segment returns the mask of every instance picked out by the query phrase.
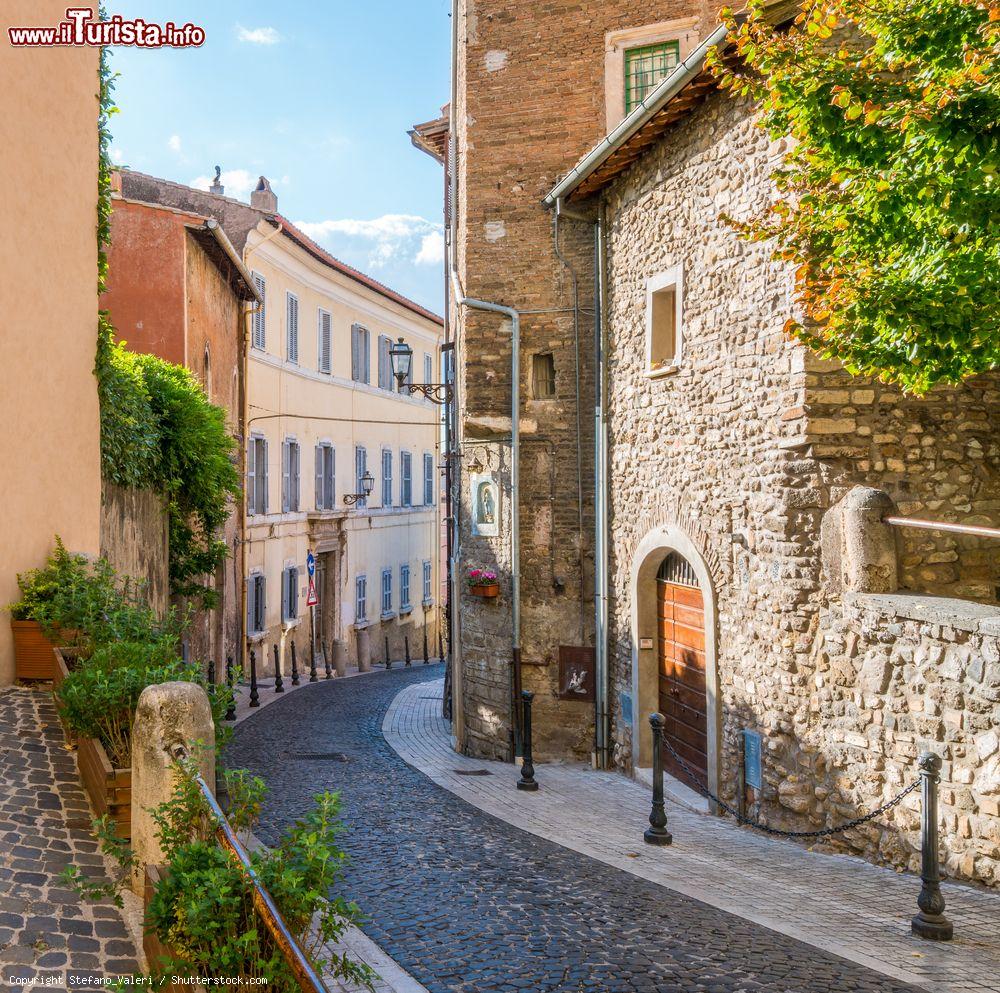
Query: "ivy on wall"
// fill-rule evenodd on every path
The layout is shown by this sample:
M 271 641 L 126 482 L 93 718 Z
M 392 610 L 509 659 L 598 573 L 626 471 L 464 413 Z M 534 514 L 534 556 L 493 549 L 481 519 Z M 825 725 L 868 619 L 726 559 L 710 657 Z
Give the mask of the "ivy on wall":
M 224 409 L 211 403 L 202 388 L 187 369 L 153 355 L 133 353 L 114 339 L 114 329 L 106 312 L 100 312 L 95 367 L 100 405 L 102 475 L 107 481 L 127 487 L 152 489 L 163 497 L 168 519 L 171 593 L 196 598 L 206 609 L 217 605 L 217 593 L 201 580 L 226 560 L 227 547 L 217 536 L 228 515 L 230 502 L 241 494 L 240 478 L 234 463 L 236 444 L 226 431 Z M 106 288 L 111 209 L 110 119 L 116 111 L 113 99 L 114 78 L 106 49 L 102 49 L 99 62 L 98 293 Z

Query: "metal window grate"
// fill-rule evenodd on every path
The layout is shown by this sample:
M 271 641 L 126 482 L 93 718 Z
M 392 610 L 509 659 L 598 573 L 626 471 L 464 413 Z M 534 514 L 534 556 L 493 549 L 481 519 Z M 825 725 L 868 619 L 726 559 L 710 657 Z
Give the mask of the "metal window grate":
M 627 50 L 625 54 L 625 113 L 631 112 L 648 94 L 679 62 L 679 42 L 674 40 Z
M 659 569 L 657 576 L 658 581 L 693 587 L 698 587 L 698 582 L 691 564 L 676 552 L 671 552 L 664 560 Z

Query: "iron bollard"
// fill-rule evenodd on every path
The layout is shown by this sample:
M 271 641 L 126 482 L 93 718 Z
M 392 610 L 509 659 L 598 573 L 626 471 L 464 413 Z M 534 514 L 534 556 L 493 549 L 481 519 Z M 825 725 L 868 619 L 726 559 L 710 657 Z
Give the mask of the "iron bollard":
M 254 708 L 259 706 L 259 696 L 257 684 L 256 661 L 255 651 L 252 648 L 249 653 L 250 673 L 250 688 L 249 707 Z
M 274 687 L 275 693 L 284 693 L 283 683 L 280 664 L 279 647 L 276 643 L 273 648 L 275 679 Z
M 325 679 L 331 679 L 331 668 L 326 643 L 321 643 L 321 647 L 324 659 Z
M 291 656 L 291 686 L 299 686 L 299 676 L 297 662 L 296 645 L 293 639 L 290 646 Z
M 428 648 L 428 643 L 426 625 L 425 623 L 423 630 L 423 664 L 425 665 L 429 663 Z
M 444 655 L 442 637 L 440 629 L 438 631 L 438 637 L 439 661 L 444 661 Z
M 387 670 L 390 669 L 392 664 L 390 655 L 389 646 L 389 641 L 387 635 L 384 640 L 385 640 L 385 665 Z
M 210 686 L 214 686 L 216 682 L 216 669 L 214 659 L 209 659 L 207 666 L 207 681 Z
M 405 666 L 410 667 L 412 663 L 410 653 L 408 641 L 408 636 L 404 636 L 404 650 Z
M 673 837 L 667 830 L 667 820 L 664 803 L 663 766 L 662 761 L 661 742 L 666 719 L 659 713 L 652 713 L 649 719 L 652 731 L 653 745 L 653 792 L 652 809 L 649 819 L 650 826 L 644 833 L 644 840 L 647 844 L 662 846 L 670 845 Z
M 318 681 L 316 661 L 314 646 L 311 646 L 310 678 L 309 679 L 310 683 Z
M 518 790 L 529 791 L 536 791 L 540 788 L 534 777 L 534 769 L 532 757 L 532 737 L 531 708 L 534 693 L 527 691 L 522 691 L 523 711 L 523 751 L 521 771 L 521 776 L 516 785 Z
M 226 684 L 230 691 L 230 701 L 224 718 L 227 722 L 236 720 L 236 703 L 234 687 L 233 666 L 232 655 L 227 655 L 226 661 L 225 676 Z
M 921 871 L 922 887 L 917 900 L 920 911 L 911 921 L 912 934 L 931 940 L 946 941 L 953 939 L 953 924 L 944 916 L 945 900 L 940 888 L 940 878 L 938 826 L 938 787 L 942 762 L 940 756 L 930 752 L 924 752 L 919 761 L 922 791 L 921 836 Z

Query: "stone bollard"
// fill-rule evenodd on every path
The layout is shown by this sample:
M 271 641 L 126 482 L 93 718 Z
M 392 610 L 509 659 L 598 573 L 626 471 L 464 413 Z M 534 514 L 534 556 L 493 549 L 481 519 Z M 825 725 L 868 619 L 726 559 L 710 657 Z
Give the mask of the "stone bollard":
M 333 645 L 333 659 L 334 671 L 337 677 L 346 677 L 348 661 L 347 644 L 342 640 L 334 640 Z
M 215 790 L 215 736 L 210 703 L 205 690 L 192 682 L 169 682 L 148 687 L 142 691 L 137 706 L 133 729 L 131 800 L 131 846 L 137 859 L 131 885 L 139 897 L 143 895 L 146 865 L 162 865 L 163 855 L 157 836 L 157 829 L 152 813 L 171 797 L 176 782 L 170 748 L 181 743 L 197 758 L 199 769 L 207 784 Z
M 360 672 L 367 672 L 371 671 L 370 647 L 370 636 L 367 628 L 360 628 L 357 632 L 357 649 L 358 667 Z
M 922 887 L 917 900 L 920 912 L 912 918 L 911 927 L 912 933 L 925 939 L 947 941 L 953 938 L 953 924 L 944 916 L 945 900 L 940 888 L 939 844 L 938 831 L 938 787 L 942 762 L 940 756 L 930 752 L 924 752 L 919 759 L 922 794 L 921 833 L 921 873 Z
M 894 505 L 886 493 L 876 489 L 858 486 L 852 489 L 842 501 L 840 565 L 842 586 L 845 591 L 861 593 L 892 593 L 898 589 L 898 571 L 895 536 L 891 526 L 882 522 L 884 518 L 893 513 Z

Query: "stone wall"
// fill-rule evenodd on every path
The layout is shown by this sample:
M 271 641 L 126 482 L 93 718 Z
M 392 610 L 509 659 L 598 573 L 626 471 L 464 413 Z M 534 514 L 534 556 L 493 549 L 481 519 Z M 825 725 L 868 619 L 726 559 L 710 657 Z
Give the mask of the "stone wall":
M 986 630 L 895 616 L 894 611 L 842 605 L 824 579 L 820 534 L 822 518 L 857 484 L 886 490 L 904 515 L 1000 523 L 1000 442 L 988 426 L 1000 423 L 998 377 L 983 377 L 961 388 L 936 390 L 927 401 L 910 398 L 818 361 L 781 331 L 793 308 L 790 273 L 770 258 L 768 247 L 741 241 L 719 214 L 743 218 L 765 207 L 773 194 L 769 176 L 785 148 L 756 128 L 748 105 L 714 94 L 671 129 L 603 194 L 608 218 L 611 537 L 610 647 L 612 728 L 619 762 L 626 770 L 640 764 L 647 697 L 635 698 L 639 669 L 655 684 L 655 651 L 639 651 L 639 638 L 657 638 L 656 617 L 633 584 L 677 545 L 647 548 L 651 534 L 680 534 L 705 578 L 708 642 L 718 646 L 708 663 L 718 681 L 709 706 L 709 736 L 718 735 L 710 778 L 725 798 L 734 799 L 742 728 L 763 732 L 765 752 L 764 820 L 803 829 L 851 818 L 891 795 L 915 771 L 917 750 L 929 746 L 945 757 L 949 867 L 955 874 L 996 883 L 996 792 L 990 724 L 997 722 L 996 639 Z M 898 535 L 900 583 L 921 592 L 949 592 L 995 600 L 997 544 L 916 532 Z M 676 373 L 655 379 L 644 374 L 645 281 L 677 264 L 683 266 L 683 349 Z M 854 851 L 898 865 L 913 864 L 914 808 L 907 804 L 892 816 L 890 828 L 855 831 L 846 842 Z

